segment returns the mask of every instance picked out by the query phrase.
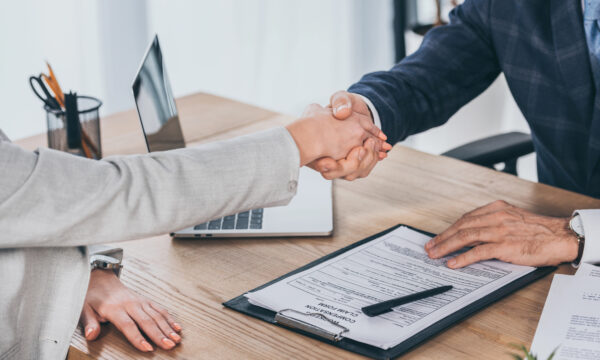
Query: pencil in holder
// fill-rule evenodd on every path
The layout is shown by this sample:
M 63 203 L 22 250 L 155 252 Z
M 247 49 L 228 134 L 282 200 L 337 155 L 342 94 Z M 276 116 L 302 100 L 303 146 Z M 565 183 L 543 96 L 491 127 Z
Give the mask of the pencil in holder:
M 55 109 L 48 106 L 44 106 L 46 113 L 48 132 L 47 131 L 48 143 L 48 147 L 54 149 L 93 159 L 102 159 L 102 154 L 99 109 L 103 103 L 98 99 L 88 96 L 81 96 L 74 94 L 65 94 L 65 109 Z

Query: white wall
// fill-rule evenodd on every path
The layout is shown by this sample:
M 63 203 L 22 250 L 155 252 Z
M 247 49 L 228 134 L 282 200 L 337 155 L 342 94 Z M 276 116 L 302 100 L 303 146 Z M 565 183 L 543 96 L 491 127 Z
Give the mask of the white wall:
M 44 58 L 51 62 L 64 90 L 73 89 L 80 93 L 96 96 L 104 101 L 100 114 L 105 116 L 134 106 L 130 91 L 131 82 L 146 47 L 155 32 L 159 34 L 174 92 L 178 96 L 199 91 L 210 92 L 291 114 L 299 114 L 306 105 L 312 102 L 326 103 L 332 91 L 346 88 L 366 72 L 381 68 L 388 68 L 393 62 L 391 23 L 392 14 L 390 1 L 372 2 L 367 0 L 291 1 L 267 0 L 176 0 L 170 1 L 148 0 L 101 0 L 89 1 L 67 0 L 23 0 L 11 3 L 10 11 L 0 11 L 0 45 L 3 49 L 0 61 L 0 99 L 9 106 L 0 120 L 0 126 L 11 138 L 16 139 L 45 131 L 45 118 L 41 103 L 32 93 L 27 82 L 28 76 L 45 70 Z M 67 20 L 55 22 L 57 18 Z
M 150 33 L 159 33 L 175 94 L 185 94 L 200 90 L 215 93 L 291 114 L 299 114 L 306 105 L 312 102 L 326 103 L 331 93 L 339 89 L 344 89 L 366 72 L 390 66 L 393 62 L 392 35 L 390 31 L 392 18 L 391 2 L 379 2 L 336 0 L 325 1 L 311 0 L 298 2 L 271 0 L 178 1 L 176 7 L 170 2 L 151 0 L 149 22 Z
M 45 71 L 44 58 L 51 62 L 64 90 L 72 89 L 104 100 L 101 116 L 134 107 L 129 86 L 145 49 L 154 33 L 159 34 L 174 92 L 178 96 L 199 91 L 214 93 L 290 114 L 300 114 L 305 106 L 311 102 L 326 103 L 334 91 L 346 88 L 367 72 L 390 68 L 393 64 L 392 10 L 391 1 L 347 0 L 312 0 L 298 1 L 266 0 L 86 0 L 21 0 L 0 5 L 0 101 L 4 106 L 0 126 L 11 138 L 15 139 L 46 131 L 45 117 L 39 100 L 32 94 L 27 81 L 29 75 Z M 472 140 L 505 131 L 528 128 L 508 91 L 504 79 L 500 78 L 490 89 L 458 113 L 444 126 L 410 138 L 404 143 L 424 151 L 439 153 Z M 521 175 L 535 181 L 534 157 L 521 163 Z M 433 14 L 432 1 L 419 1 L 421 22 L 426 22 Z M 408 36 L 409 52 L 417 48 L 420 41 L 418 37 Z
M 45 58 L 52 64 L 64 90 L 76 89 L 83 93 L 93 93 L 102 87 L 101 78 L 98 71 L 100 61 L 98 57 L 97 38 L 97 16 L 94 2 L 74 0 L 49 1 L 37 0 L 3 1 L 0 10 L 0 103 L 3 108 L 0 126 L 9 137 L 17 138 L 45 131 L 46 126 L 42 103 L 32 93 L 28 80 L 29 76 L 46 71 L 44 62 Z

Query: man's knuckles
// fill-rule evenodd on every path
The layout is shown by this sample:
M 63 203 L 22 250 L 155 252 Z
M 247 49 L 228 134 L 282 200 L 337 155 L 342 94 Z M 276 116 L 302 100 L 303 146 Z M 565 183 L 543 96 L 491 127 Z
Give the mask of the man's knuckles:
M 494 213 L 495 216 L 504 221 L 511 220 L 515 219 L 515 214 L 511 211 L 507 209 L 501 209 L 503 210 L 499 210 Z
M 491 203 L 490 206 L 497 208 L 509 208 L 513 207 L 511 204 L 504 200 L 500 199 Z
M 481 232 L 479 229 L 471 228 L 465 228 L 458 231 L 455 236 L 456 239 L 459 244 L 464 246 L 470 244 L 472 241 L 481 240 Z

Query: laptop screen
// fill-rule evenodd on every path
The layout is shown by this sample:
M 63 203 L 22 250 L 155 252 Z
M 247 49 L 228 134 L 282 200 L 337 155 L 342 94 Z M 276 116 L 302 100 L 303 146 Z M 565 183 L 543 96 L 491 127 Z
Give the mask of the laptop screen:
M 167 74 L 157 36 L 155 36 L 142 62 L 132 86 L 137 109 L 149 152 L 168 150 L 185 147 L 185 143 L 182 132 L 174 99 Z

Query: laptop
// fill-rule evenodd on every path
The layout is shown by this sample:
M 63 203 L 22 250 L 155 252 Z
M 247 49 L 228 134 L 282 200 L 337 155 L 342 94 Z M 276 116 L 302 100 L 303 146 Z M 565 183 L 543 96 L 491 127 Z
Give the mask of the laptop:
M 297 194 L 287 206 L 255 209 L 234 214 L 213 220 L 172 233 L 171 236 L 184 238 L 219 237 L 320 236 L 330 235 L 333 229 L 332 182 L 322 178 L 318 172 L 302 167 L 299 173 Z M 185 147 L 185 142 L 179 120 L 177 110 L 157 36 L 155 36 L 145 54 L 132 86 L 136 106 L 149 152 L 175 149 Z

